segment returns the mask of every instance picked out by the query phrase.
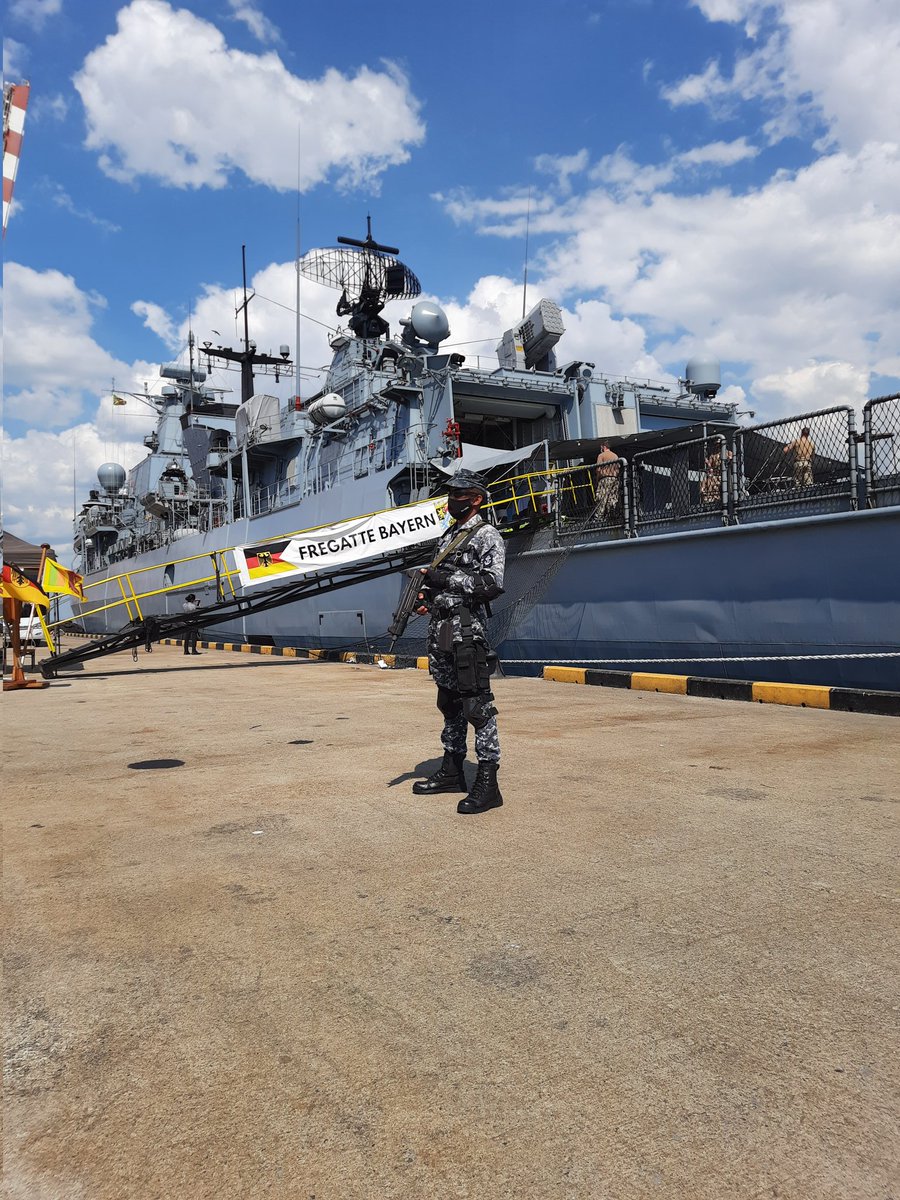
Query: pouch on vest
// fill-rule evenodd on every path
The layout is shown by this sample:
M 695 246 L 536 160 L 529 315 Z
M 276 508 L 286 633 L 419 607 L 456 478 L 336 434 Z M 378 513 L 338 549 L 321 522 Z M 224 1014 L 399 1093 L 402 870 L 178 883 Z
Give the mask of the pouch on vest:
M 453 653 L 453 626 L 451 620 L 445 620 L 440 622 L 437 632 L 437 647 L 440 652 Z
M 458 644 L 454 647 L 458 691 L 463 692 L 476 692 L 479 688 L 477 653 L 475 645 L 471 641 Z

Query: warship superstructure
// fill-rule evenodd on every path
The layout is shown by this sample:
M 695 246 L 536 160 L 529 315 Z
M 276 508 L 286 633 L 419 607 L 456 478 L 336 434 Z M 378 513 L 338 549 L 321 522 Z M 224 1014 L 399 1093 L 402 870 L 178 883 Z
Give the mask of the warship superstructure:
M 190 341 L 186 362 L 162 367 L 160 393 L 142 398 L 157 411 L 157 427 L 144 439 L 149 454 L 129 472 L 105 463 L 75 525 L 76 568 L 85 575 L 89 598 L 76 614 L 88 632 L 110 633 L 134 615 L 127 600 L 139 594 L 141 614 L 179 612 L 185 591 L 196 591 L 198 555 L 217 563 L 226 547 L 250 546 L 435 496 L 459 466 L 482 472 L 492 489 L 492 518 L 506 531 L 529 526 L 538 534 L 520 545 L 533 595 L 504 630 L 500 654 L 507 669 L 530 670 L 545 662 L 585 663 L 724 676 L 884 688 L 895 685 L 900 669 L 900 570 L 895 549 L 900 528 L 900 399 L 874 399 L 861 414 L 847 406 L 754 426 L 741 425 L 733 405 L 719 401 L 719 364 L 701 355 L 689 362 L 679 388 L 604 374 L 593 362 L 564 358 L 562 311 L 544 298 L 500 338 L 495 366 L 473 365 L 449 347 L 449 322 L 393 248 L 374 241 L 370 223 L 366 239 L 339 238 L 337 246 L 309 252 L 298 264 L 303 275 L 341 291 L 336 313 L 347 323 L 329 338 L 333 357 L 322 388 L 306 400 L 256 393 L 255 376 L 291 377 L 289 347 L 262 354 L 250 337 L 245 283 L 241 348 Z M 379 645 L 403 584 L 395 575 L 215 625 L 216 638 L 302 646 Z M 213 368 L 241 370 L 240 402 L 208 384 Z M 393 335 L 382 311 L 389 300 L 410 301 L 408 314 Z M 213 604 L 223 585 L 217 569 L 205 582 L 200 601 Z M 616 457 L 595 465 L 602 446 Z

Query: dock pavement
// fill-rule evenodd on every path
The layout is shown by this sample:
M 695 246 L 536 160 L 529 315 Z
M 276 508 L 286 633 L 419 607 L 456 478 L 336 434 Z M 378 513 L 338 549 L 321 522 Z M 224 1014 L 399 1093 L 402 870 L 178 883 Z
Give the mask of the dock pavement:
M 209 652 L 195 659 L 163 646 L 152 654 L 99 659 L 43 688 L 4 695 L 6 1100 L 5 1185 L 9 1200 L 371 1200 L 470 1197 L 480 1200 L 751 1200 L 885 1200 L 900 1195 L 897 1030 L 897 829 L 900 771 L 896 718 L 557 684 L 538 679 L 498 679 L 504 807 L 473 818 L 455 815 L 456 796 L 414 797 L 410 782 L 437 762 L 439 721 L 431 680 L 421 671 Z

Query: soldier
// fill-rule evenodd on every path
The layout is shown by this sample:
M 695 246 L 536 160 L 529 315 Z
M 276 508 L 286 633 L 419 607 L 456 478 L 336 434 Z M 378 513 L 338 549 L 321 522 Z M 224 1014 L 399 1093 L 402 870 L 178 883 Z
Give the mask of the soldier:
M 200 653 L 197 648 L 199 632 L 195 626 L 194 628 L 186 629 L 184 635 L 183 651 L 184 655 L 199 655 Z M 194 593 L 188 593 L 185 598 L 182 607 L 183 611 L 187 614 L 191 614 L 195 612 L 200 608 L 200 604 Z
M 458 471 L 449 482 L 448 511 L 454 522 L 439 543 L 438 552 L 462 535 L 469 534 L 438 566 L 424 569 L 423 605 L 416 611 L 431 613 L 427 644 L 430 672 L 438 688 L 437 706 L 444 718 L 442 741 L 444 753 L 441 767 L 427 779 L 416 781 L 412 790 L 419 795 L 468 791 L 457 807 L 458 814 L 480 813 L 504 803 L 497 784 L 500 754 L 494 699 L 489 679 L 496 662 L 484 628 L 489 613 L 488 604 L 502 593 L 505 563 L 505 546 L 497 530 L 478 514 L 489 494 L 480 477 L 470 471 Z M 476 779 L 469 792 L 464 772 L 468 723 L 473 726 L 478 767 Z

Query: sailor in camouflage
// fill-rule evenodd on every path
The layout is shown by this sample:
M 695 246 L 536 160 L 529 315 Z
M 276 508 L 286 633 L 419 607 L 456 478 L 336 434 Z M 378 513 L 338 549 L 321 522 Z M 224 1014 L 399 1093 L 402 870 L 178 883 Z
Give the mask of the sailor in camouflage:
M 429 668 L 438 689 L 437 705 L 444 718 L 442 767 L 430 777 L 414 784 L 414 793 L 425 795 L 453 791 L 469 791 L 456 810 L 463 814 L 480 813 L 504 803 L 497 784 L 500 755 L 497 716 L 489 679 L 496 662 L 485 631 L 490 602 L 502 593 L 505 564 L 505 546 L 497 530 L 483 520 L 478 511 L 489 495 L 481 479 L 472 472 L 459 471 L 452 477 L 449 487 L 448 510 L 454 522 L 438 544 L 436 559 L 447 553 L 437 564 L 424 570 L 423 606 L 418 610 L 431 612 L 427 643 Z M 473 725 L 478 774 L 470 792 L 464 777 L 468 724 Z

